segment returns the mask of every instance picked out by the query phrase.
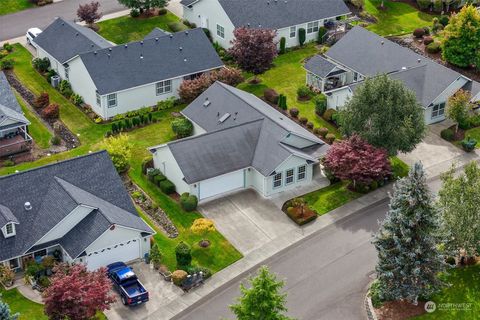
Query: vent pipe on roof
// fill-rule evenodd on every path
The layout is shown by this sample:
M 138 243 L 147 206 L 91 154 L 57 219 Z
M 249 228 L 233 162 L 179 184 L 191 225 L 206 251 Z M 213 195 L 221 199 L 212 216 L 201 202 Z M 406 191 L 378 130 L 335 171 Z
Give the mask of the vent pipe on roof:
M 94 53 L 95 56 L 97 53 L 97 51 L 92 52 Z
M 382 45 L 384 45 L 384 41 L 382 39 L 381 44 Z
M 203 104 L 204 107 L 208 107 L 211 103 L 208 98 L 208 96 L 205 100 L 205 102 Z
M 112 52 L 112 48 L 110 46 L 109 51 Z
M 140 44 L 143 45 L 143 41 L 140 41 Z
M 143 59 L 143 54 L 141 54 L 140 57 L 140 59 Z
M 169 36 L 171 40 L 173 38 L 173 34 L 171 34 Z
M 421 61 L 420 57 L 417 61 L 419 64 Z
M 187 60 L 188 59 L 184 58 L 184 62 L 187 62 Z
M 128 45 L 126 44 L 125 43 L 124 48 L 128 48 Z
M 158 41 L 160 39 L 157 37 L 156 36 L 155 41 Z
M 32 208 L 32 206 L 30 202 L 25 202 L 24 205 L 24 207 L 26 211 L 30 211 Z
M 76 35 L 77 36 L 80 34 L 77 32 Z
M 110 58 L 110 54 L 109 53 L 107 54 L 108 58 Z
M 187 36 L 189 34 L 188 30 L 186 30 L 185 33 Z
M 179 47 L 179 50 L 182 51 L 184 49 L 181 47 Z

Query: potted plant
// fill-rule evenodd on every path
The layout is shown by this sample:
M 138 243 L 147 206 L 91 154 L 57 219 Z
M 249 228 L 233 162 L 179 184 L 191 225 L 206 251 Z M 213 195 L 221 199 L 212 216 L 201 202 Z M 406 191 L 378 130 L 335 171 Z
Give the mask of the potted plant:
M 42 264 L 42 266 L 45 270 L 45 272 L 47 276 L 51 276 L 52 274 L 52 270 L 54 266 L 55 262 L 55 258 L 52 256 L 47 256 L 45 257 L 44 257 L 41 264 Z

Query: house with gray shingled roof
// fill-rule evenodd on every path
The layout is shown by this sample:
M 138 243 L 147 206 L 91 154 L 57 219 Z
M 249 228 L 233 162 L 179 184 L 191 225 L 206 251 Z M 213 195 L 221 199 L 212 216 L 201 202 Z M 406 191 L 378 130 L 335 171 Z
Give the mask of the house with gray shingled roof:
M 220 82 L 216 82 L 183 110 L 182 114 L 194 123 L 194 132 L 193 136 L 150 148 L 154 161 L 154 166 L 175 184 L 178 193 L 188 192 L 197 196 L 200 201 L 238 190 L 252 188 L 265 197 L 293 188 L 311 183 L 315 176 L 320 174 L 319 158 L 327 152 L 329 146 L 320 139 L 260 99 L 251 94 Z
M 150 237 L 155 233 L 142 219 L 138 214 L 131 199 L 113 165 L 106 150 L 18 173 L 0 177 L 0 263 L 10 267 L 16 271 L 21 271 L 29 260 L 41 261 L 44 257 L 51 255 L 68 263 L 84 263 L 91 271 L 119 260 L 126 262 L 142 258 L 150 249 Z
M 108 119 L 120 114 L 155 105 L 160 101 L 172 98 L 178 98 L 178 88 L 185 79 L 191 79 L 225 66 L 203 30 L 200 28 L 173 33 L 168 33 L 156 28 L 142 40 L 118 45 L 110 43 L 91 30 L 72 22 L 57 17 L 34 41 L 38 57 L 48 57 L 52 66 L 62 79 L 69 81 L 73 91 L 81 96 L 86 104 L 103 119 Z
M 13 91 L 8 82 L 4 73 L 0 70 L 0 157 L 2 157 L 25 151 L 29 149 L 29 144 L 32 139 L 28 132 L 28 125 L 30 125 L 30 121 L 25 117 L 21 107 Z
M 277 30 L 277 40 L 283 37 L 286 39 L 286 47 L 299 46 L 299 30 L 303 28 L 306 32 L 306 41 L 317 41 L 319 28 L 340 18 L 349 15 L 350 11 L 342 0 L 182 0 L 183 10 L 183 18 L 203 28 L 209 29 L 213 40 L 225 48 L 231 47 L 231 42 L 234 38 L 233 33 L 234 29 L 240 27 L 263 28 Z
M 377 35 L 361 27 L 354 27 L 323 55 L 317 55 L 307 60 L 304 66 L 307 72 L 306 84 L 324 93 L 327 97 L 328 108 L 340 109 L 367 77 L 373 77 L 379 74 L 387 74 L 393 79 L 401 81 L 416 94 L 417 100 L 425 108 L 425 120 L 427 124 L 439 122 L 445 120 L 445 109 L 448 98 L 461 89 L 470 91 L 472 95 L 472 102 L 480 101 L 480 84 L 473 80 L 453 70 L 398 44 Z

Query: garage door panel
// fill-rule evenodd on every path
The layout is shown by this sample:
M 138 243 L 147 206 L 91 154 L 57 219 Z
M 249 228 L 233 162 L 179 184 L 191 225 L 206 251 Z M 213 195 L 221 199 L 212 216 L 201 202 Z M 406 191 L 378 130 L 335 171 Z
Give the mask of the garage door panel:
M 203 199 L 217 195 L 234 190 L 239 189 L 244 187 L 244 171 L 242 170 L 237 171 L 220 176 L 211 179 L 205 180 L 200 183 L 200 199 Z
M 88 253 L 86 260 L 87 268 L 90 270 L 95 270 L 101 267 L 117 261 L 128 262 L 140 258 L 140 239 L 132 239 L 103 249 L 102 249 L 91 252 Z

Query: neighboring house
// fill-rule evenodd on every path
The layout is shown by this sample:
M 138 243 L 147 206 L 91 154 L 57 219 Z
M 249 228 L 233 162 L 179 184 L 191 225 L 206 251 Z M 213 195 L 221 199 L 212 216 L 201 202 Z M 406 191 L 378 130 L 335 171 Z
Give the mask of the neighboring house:
M 28 125 L 30 125 L 30 121 L 25 117 L 21 108 L 6 78 L 4 73 L 0 71 L 0 157 L 2 157 L 27 150 L 28 150 L 28 144 L 32 139 L 27 130 Z
M 194 136 L 150 148 L 153 154 L 154 166 L 176 185 L 178 193 L 188 192 L 197 196 L 200 201 L 236 190 L 253 188 L 265 197 L 297 186 L 311 183 L 315 171 L 319 170 L 319 158 L 325 154 L 329 147 L 324 142 L 302 127 L 255 96 L 217 81 L 181 112 L 194 123 Z
M 2 231 L 0 235 L 0 262 L 12 268 L 16 271 L 24 269 L 27 262 L 33 259 L 40 261 L 47 255 L 54 255 L 66 262 L 84 263 L 91 271 L 116 261 L 126 262 L 144 257 L 150 248 L 150 236 L 155 233 L 139 216 L 128 194 L 107 153 L 103 151 L 18 173 L 0 177 L 0 227 Z
M 472 91 L 472 102 L 480 100 L 480 84 L 459 73 L 417 53 L 379 36 L 361 27 L 354 27 L 322 56 L 318 55 L 311 58 L 304 64 L 307 71 L 306 80 L 307 84 L 325 93 L 327 97 L 328 108 L 336 109 L 342 107 L 366 77 L 371 77 L 380 74 L 388 74 L 391 78 L 400 80 L 415 93 L 418 101 L 425 109 L 425 122 L 429 124 L 445 120 L 445 109 L 448 98 L 461 89 Z
M 94 33 L 98 39 L 94 40 L 83 35 L 78 29 L 89 30 L 84 33 L 91 35 L 92 30 L 58 18 L 36 39 L 37 51 L 39 56 L 43 56 L 45 52 L 60 50 L 50 42 L 57 43 L 58 39 L 65 39 L 57 45 L 69 48 L 62 51 L 62 59 L 56 54 L 50 53 L 47 57 L 57 57 L 53 61 L 62 61 L 57 69 L 62 79 L 67 79 L 70 83 L 74 92 L 83 97 L 84 102 L 90 106 L 101 118 L 108 119 L 120 114 L 146 107 L 156 105 L 158 101 L 173 97 L 177 98 L 179 85 L 186 79 L 191 79 L 201 74 L 223 67 L 224 65 L 202 29 L 187 30 L 171 34 L 156 28 L 143 40 L 120 45 L 110 45 L 102 38 Z M 106 45 L 99 46 L 104 40 Z M 75 42 L 80 39 L 81 45 Z
M 351 12 L 342 0 L 220 0 L 182 0 L 184 19 L 194 23 L 198 26 L 209 29 L 214 42 L 218 42 L 222 47 L 227 48 L 231 47 L 231 42 L 234 38 L 233 33 L 234 29 L 240 27 L 267 28 L 276 30 L 278 34 L 277 41 L 283 36 L 286 40 L 286 47 L 299 46 L 299 29 L 303 28 L 306 32 L 306 41 L 317 40 L 319 28 L 329 21 L 334 21 L 338 18 L 347 16 Z

